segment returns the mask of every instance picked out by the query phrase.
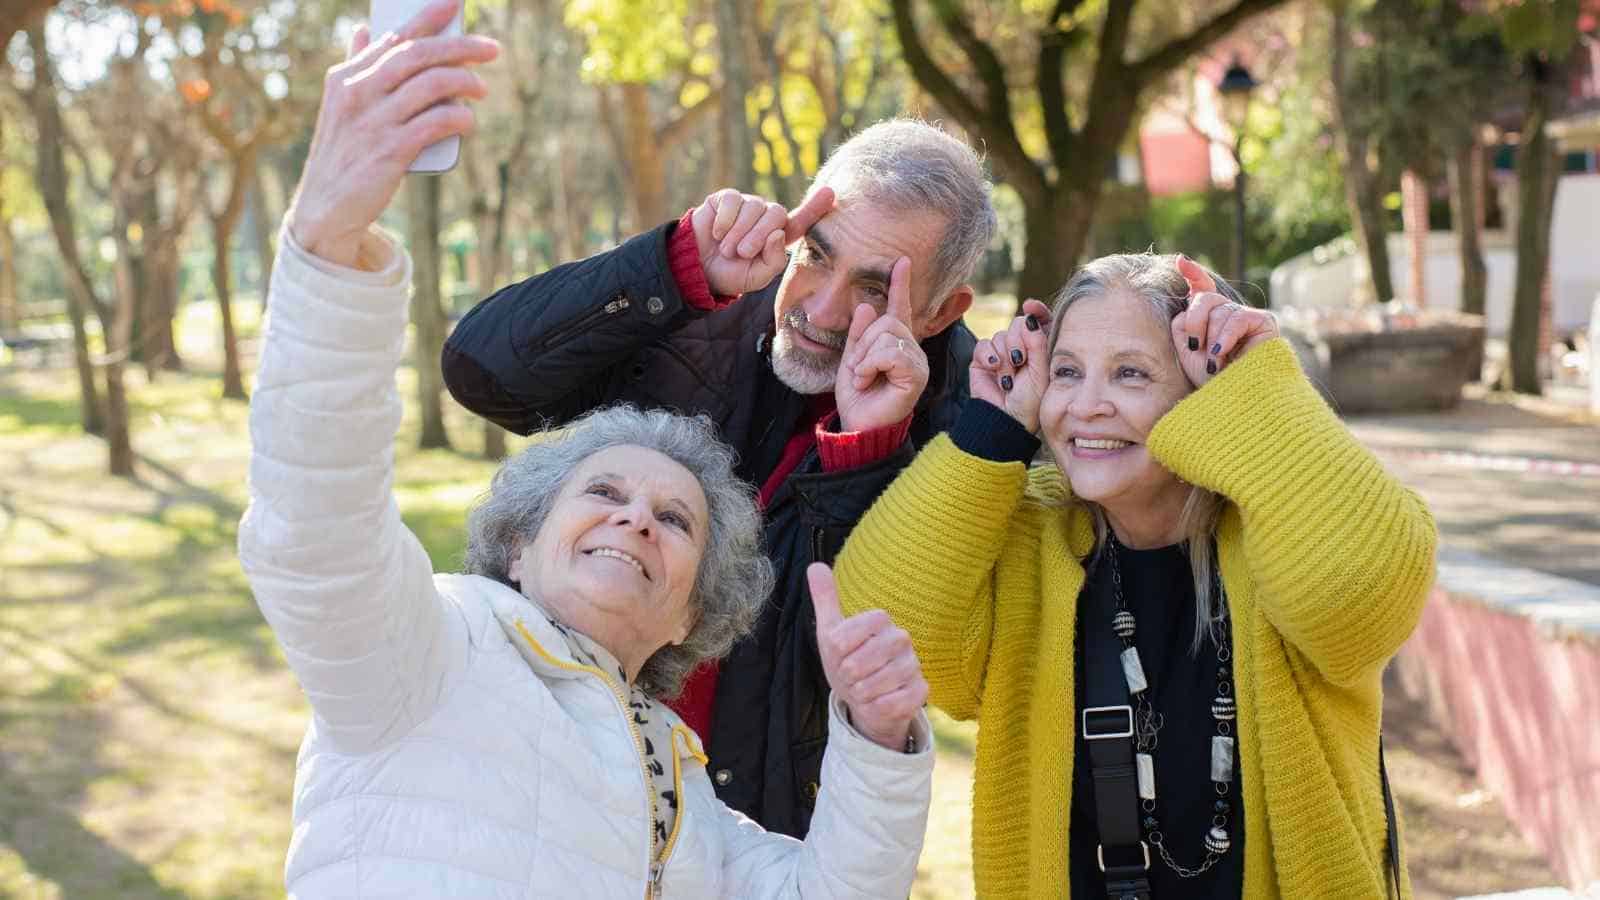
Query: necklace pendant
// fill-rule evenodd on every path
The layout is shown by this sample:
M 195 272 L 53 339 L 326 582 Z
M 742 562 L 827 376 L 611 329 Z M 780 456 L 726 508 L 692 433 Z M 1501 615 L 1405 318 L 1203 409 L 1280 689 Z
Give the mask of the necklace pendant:
M 1121 663 L 1130 694 L 1138 694 L 1148 689 L 1148 685 L 1136 647 L 1128 647 L 1120 655 Z
M 1136 763 L 1138 790 L 1139 797 L 1143 800 L 1156 800 L 1155 775 L 1153 765 L 1153 756 L 1148 753 L 1136 753 Z
M 1232 781 L 1233 775 L 1234 738 L 1224 736 L 1213 736 L 1212 741 L 1211 766 L 1211 781 L 1221 783 L 1227 783 Z
M 1226 853 L 1231 846 L 1231 839 L 1226 829 L 1219 827 L 1212 827 L 1204 840 L 1204 846 L 1210 852 L 1220 855 Z
M 1217 721 L 1233 721 L 1236 716 L 1236 707 L 1234 698 L 1229 694 L 1215 697 L 1212 707 L 1212 714 Z
M 1136 629 L 1136 623 L 1134 615 L 1128 611 L 1124 610 L 1116 613 L 1113 619 L 1113 628 L 1115 633 L 1124 640 L 1132 640 Z

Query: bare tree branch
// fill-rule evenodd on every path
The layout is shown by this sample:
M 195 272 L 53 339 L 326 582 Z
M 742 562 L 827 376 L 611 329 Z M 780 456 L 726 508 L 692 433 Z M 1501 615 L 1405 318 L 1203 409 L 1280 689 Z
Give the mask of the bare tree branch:
M 1214 17 L 1185 36 L 1171 40 L 1165 45 L 1153 51 L 1131 66 L 1135 80 L 1142 86 L 1180 66 L 1183 62 L 1252 17 L 1282 4 L 1286 0 L 1239 0 L 1235 5 Z M 1121 4 L 1113 3 L 1109 6 L 1114 9 Z
M 1012 121 L 982 108 L 955 83 L 933 60 L 917 33 L 910 0 L 892 0 L 895 22 L 904 58 L 919 84 L 930 93 L 943 109 L 986 142 L 990 154 L 1007 179 L 1019 185 L 1019 189 L 1039 193 L 1049 191 L 1046 175 L 1028 155 L 1018 139 Z

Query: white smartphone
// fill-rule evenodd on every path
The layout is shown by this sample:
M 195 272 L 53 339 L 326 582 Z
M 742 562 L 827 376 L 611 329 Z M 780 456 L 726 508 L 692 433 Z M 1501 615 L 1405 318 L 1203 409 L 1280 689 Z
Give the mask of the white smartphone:
M 375 38 L 390 31 L 397 31 L 414 18 L 431 0 L 371 0 L 368 25 L 370 34 Z M 450 171 L 456 164 L 459 156 L 460 135 L 452 135 L 423 149 L 408 168 L 408 172 L 435 174 Z M 441 34 L 456 35 L 463 33 L 462 10 L 458 8 L 456 16 Z

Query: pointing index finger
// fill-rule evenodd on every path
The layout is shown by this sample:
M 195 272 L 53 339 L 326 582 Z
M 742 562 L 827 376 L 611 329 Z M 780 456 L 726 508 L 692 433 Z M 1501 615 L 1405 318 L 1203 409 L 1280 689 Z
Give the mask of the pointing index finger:
M 1209 273 L 1197 263 L 1180 253 L 1177 262 L 1177 267 L 1180 273 L 1189 285 L 1191 297 L 1202 292 L 1216 292 L 1216 283 Z
M 806 198 L 799 207 L 790 212 L 785 232 L 786 243 L 792 243 L 802 237 L 833 208 L 835 196 L 833 189 L 827 186 L 821 186 Z
M 909 328 L 912 323 L 912 312 L 910 294 L 910 274 L 911 262 L 909 257 L 901 256 L 892 267 L 888 289 L 887 312 Z

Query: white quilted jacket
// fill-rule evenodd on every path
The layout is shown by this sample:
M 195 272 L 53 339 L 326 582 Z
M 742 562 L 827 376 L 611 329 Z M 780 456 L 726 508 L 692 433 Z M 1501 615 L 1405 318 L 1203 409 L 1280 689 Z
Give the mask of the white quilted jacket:
M 651 859 L 649 803 L 639 748 L 615 684 L 573 662 L 564 641 L 519 592 L 477 576 L 435 575 L 423 547 L 402 522 L 391 492 L 394 440 L 402 409 L 394 378 L 404 342 L 411 260 L 375 229 L 368 247 L 391 262 L 382 273 L 363 273 L 331 266 L 299 249 L 285 230 L 271 283 L 270 310 L 251 413 L 251 503 L 240 527 L 239 552 L 259 604 L 312 706 L 313 718 L 299 754 L 286 878 L 291 897 L 410 897 L 534 898 L 907 897 L 914 876 L 929 804 L 932 753 L 893 753 L 862 738 L 844 723 L 836 702 L 813 826 L 806 842 L 768 833 L 715 798 L 696 736 L 674 718 L 673 776 L 682 803 L 662 861 Z M 918 722 L 918 747 L 929 747 L 926 720 Z

